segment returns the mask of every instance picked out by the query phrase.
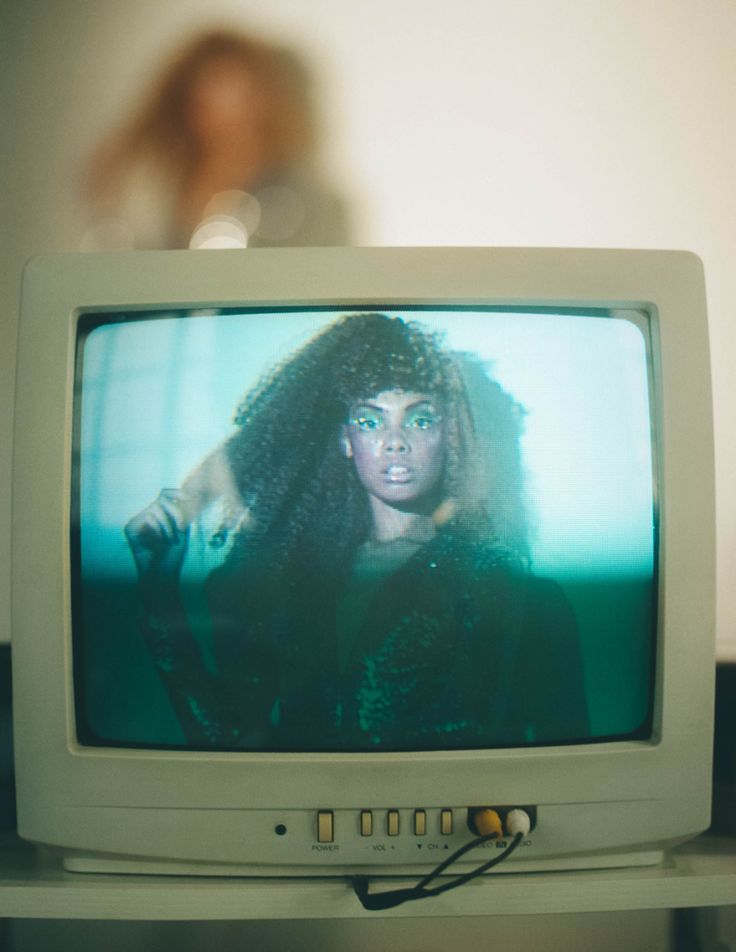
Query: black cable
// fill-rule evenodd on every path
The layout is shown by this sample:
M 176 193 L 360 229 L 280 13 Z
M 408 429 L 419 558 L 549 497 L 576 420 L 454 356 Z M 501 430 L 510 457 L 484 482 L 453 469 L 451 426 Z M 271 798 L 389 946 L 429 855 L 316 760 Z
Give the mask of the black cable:
M 438 895 L 450 889 L 460 886 L 469 881 L 481 875 L 500 863 L 513 853 L 522 842 L 524 834 L 517 833 L 510 844 L 504 851 L 485 863 L 473 870 L 460 876 L 449 882 L 425 891 L 426 895 Z M 477 840 L 472 846 L 479 845 Z M 432 878 L 436 875 L 436 871 Z
M 351 880 L 356 895 L 365 909 L 375 911 L 395 907 L 405 902 L 437 895 L 459 886 L 481 875 L 500 863 L 516 850 L 522 841 L 524 834 L 519 831 L 505 850 L 480 866 L 441 885 L 428 888 L 428 884 L 467 852 L 484 843 L 497 838 L 497 833 L 484 835 L 476 838 L 460 848 L 412 887 L 381 892 L 373 894 L 369 893 L 369 878 L 365 876 L 356 876 Z
M 459 848 L 416 884 L 416 888 L 423 888 L 467 852 L 486 842 L 493 840 L 498 839 L 498 833 L 495 832 L 481 835 Z M 494 864 L 504 857 L 505 853 L 494 856 L 493 863 Z

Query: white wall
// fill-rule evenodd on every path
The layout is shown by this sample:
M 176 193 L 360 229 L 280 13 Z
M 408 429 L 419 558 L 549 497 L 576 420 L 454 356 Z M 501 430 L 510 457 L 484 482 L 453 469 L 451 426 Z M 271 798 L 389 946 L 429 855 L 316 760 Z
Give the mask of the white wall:
M 146 82 L 158 56 L 202 24 L 232 22 L 299 46 L 313 65 L 326 119 L 325 153 L 331 175 L 354 201 L 357 244 L 551 245 L 688 248 L 705 261 L 711 317 L 716 418 L 719 539 L 719 627 L 723 653 L 736 654 L 736 324 L 731 317 L 736 301 L 736 8 L 733 0 L 421 0 L 208 0 L 4 0 L 0 14 L 0 93 L 5 97 L 2 141 L 10 147 L 3 179 L 2 321 L 0 455 L 0 637 L 7 636 L 10 391 L 15 309 L 21 263 L 34 252 L 76 249 L 83 229 L 71 189 L 82 156 Z

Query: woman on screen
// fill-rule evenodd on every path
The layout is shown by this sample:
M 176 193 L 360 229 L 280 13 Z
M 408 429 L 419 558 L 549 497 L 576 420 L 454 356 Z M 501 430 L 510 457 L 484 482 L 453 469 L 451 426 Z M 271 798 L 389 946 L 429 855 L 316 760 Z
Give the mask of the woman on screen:
M 499 497 L 498 516 L 506 531 L 495 530 L 488 486 L 504 463 L 501 438 L 496 468 L 483 459 L 466 382 L 473 379 L 472 361 L 445 352 L 436 338 L 414 324 L 376 313 L 342 317 L 272 372 L 244 399 L 237 413 L 237 431 L 176 490 L 168 490 L 126 526 L 146 612 L 144 633 L 189 745 L 241 749 L 342 750 L 440 749 L 573 741 L 589 734 L 575 619 L 558 587 L 529 573 L 518 533 L 508 531 L 521 491 L 517 474 Z M 206 582 L 213 666 L 207 666 L 187 615 L 180 577 L 193 521 L 214 510 L 220 515 L 210 542 L 221 549 L 221 562 Z M 519 415 L 511 400 L 485 377 L 494 398 L 482 401 L 488 412 L 495 403 L 499 432 Z

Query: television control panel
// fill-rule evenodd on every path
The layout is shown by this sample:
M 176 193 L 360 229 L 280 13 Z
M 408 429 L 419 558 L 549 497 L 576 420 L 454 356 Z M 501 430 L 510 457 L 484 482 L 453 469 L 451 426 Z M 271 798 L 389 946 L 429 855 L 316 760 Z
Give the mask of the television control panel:
M 307 816 L 302 813 L 268 814 L 275 822 L 270 826 L 272 847 L 293 861 L 324 866 L 372 866 L 384 864 L 391 867 L 405 866 L 435 865 L 458 849 L 486 831 L 478 829 L 474 822 L 475 807 L 393 807 L 377 808 L 333 809 L 316 809 Z M 512 840 L 512 834 L 504 828 L 505 818 L 511 807 L 497 807 L 502 822 L 496 838 L 479 846 L 480 854 L 474 851 L 467 861 L 477 863 L 479 856 L 489 858 L 488 851 L 504 849 Z M 525 807 L 533 818 L 532 825 L 536 824 L 536 808 Z M 533 833 L 529 834 L 522 845 L 531 846 Z
M 430 833 L 445 837 L 449 836 L 455 831 L 455 811 L 449 808 L 437 810 L 416 809 L 412 811 L 402 811 L 398 809 L 374 810 L 360 810 L 357 819 L 359 836 L 364 837 L 382 836 L 397 837 L 404 833 L 418 837 L 425 837 Z M 335 813 L 329 809 L 316 812 L 316 838 L 318 843 L 332 843 L 336 841 Z

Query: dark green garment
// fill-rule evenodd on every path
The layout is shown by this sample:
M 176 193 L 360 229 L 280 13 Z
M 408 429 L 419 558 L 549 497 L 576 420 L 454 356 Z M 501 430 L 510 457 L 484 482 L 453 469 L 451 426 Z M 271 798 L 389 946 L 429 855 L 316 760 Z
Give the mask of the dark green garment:
M 360 590 L 360 574 L 351 582 L 319 579 L 308 568 L 286 580 L 269 578 L 266 568 L 242 570 L 242 586 L 231 569 L 219 570 L 210 591 L 217 676 L 208 675 L 186 634 L 153 635 L 151 647 L 186 735 L 193 746 L 268 750 L 392 750 L 473 748 L 576 741 L 588 737 L 589 730 L 576 621 L 558 585 L 530 575 L 507 553 L 490 544 L 443 532 L 411 554 L 403 553 L 394 572 L 372 578 L 367 597 Z
M 379 597 L 373 600 L 354 648 L 346 677 L 345 725 L 369 749 L 436 749 L 462 747 L 486 747 L 571 741 L 587 737 L 589 731 L 576 622 L 559 586 L 550 581 L 533 577 L 505 553 L 488 545 L 443 534 L 424 547 L 384 583 Z

